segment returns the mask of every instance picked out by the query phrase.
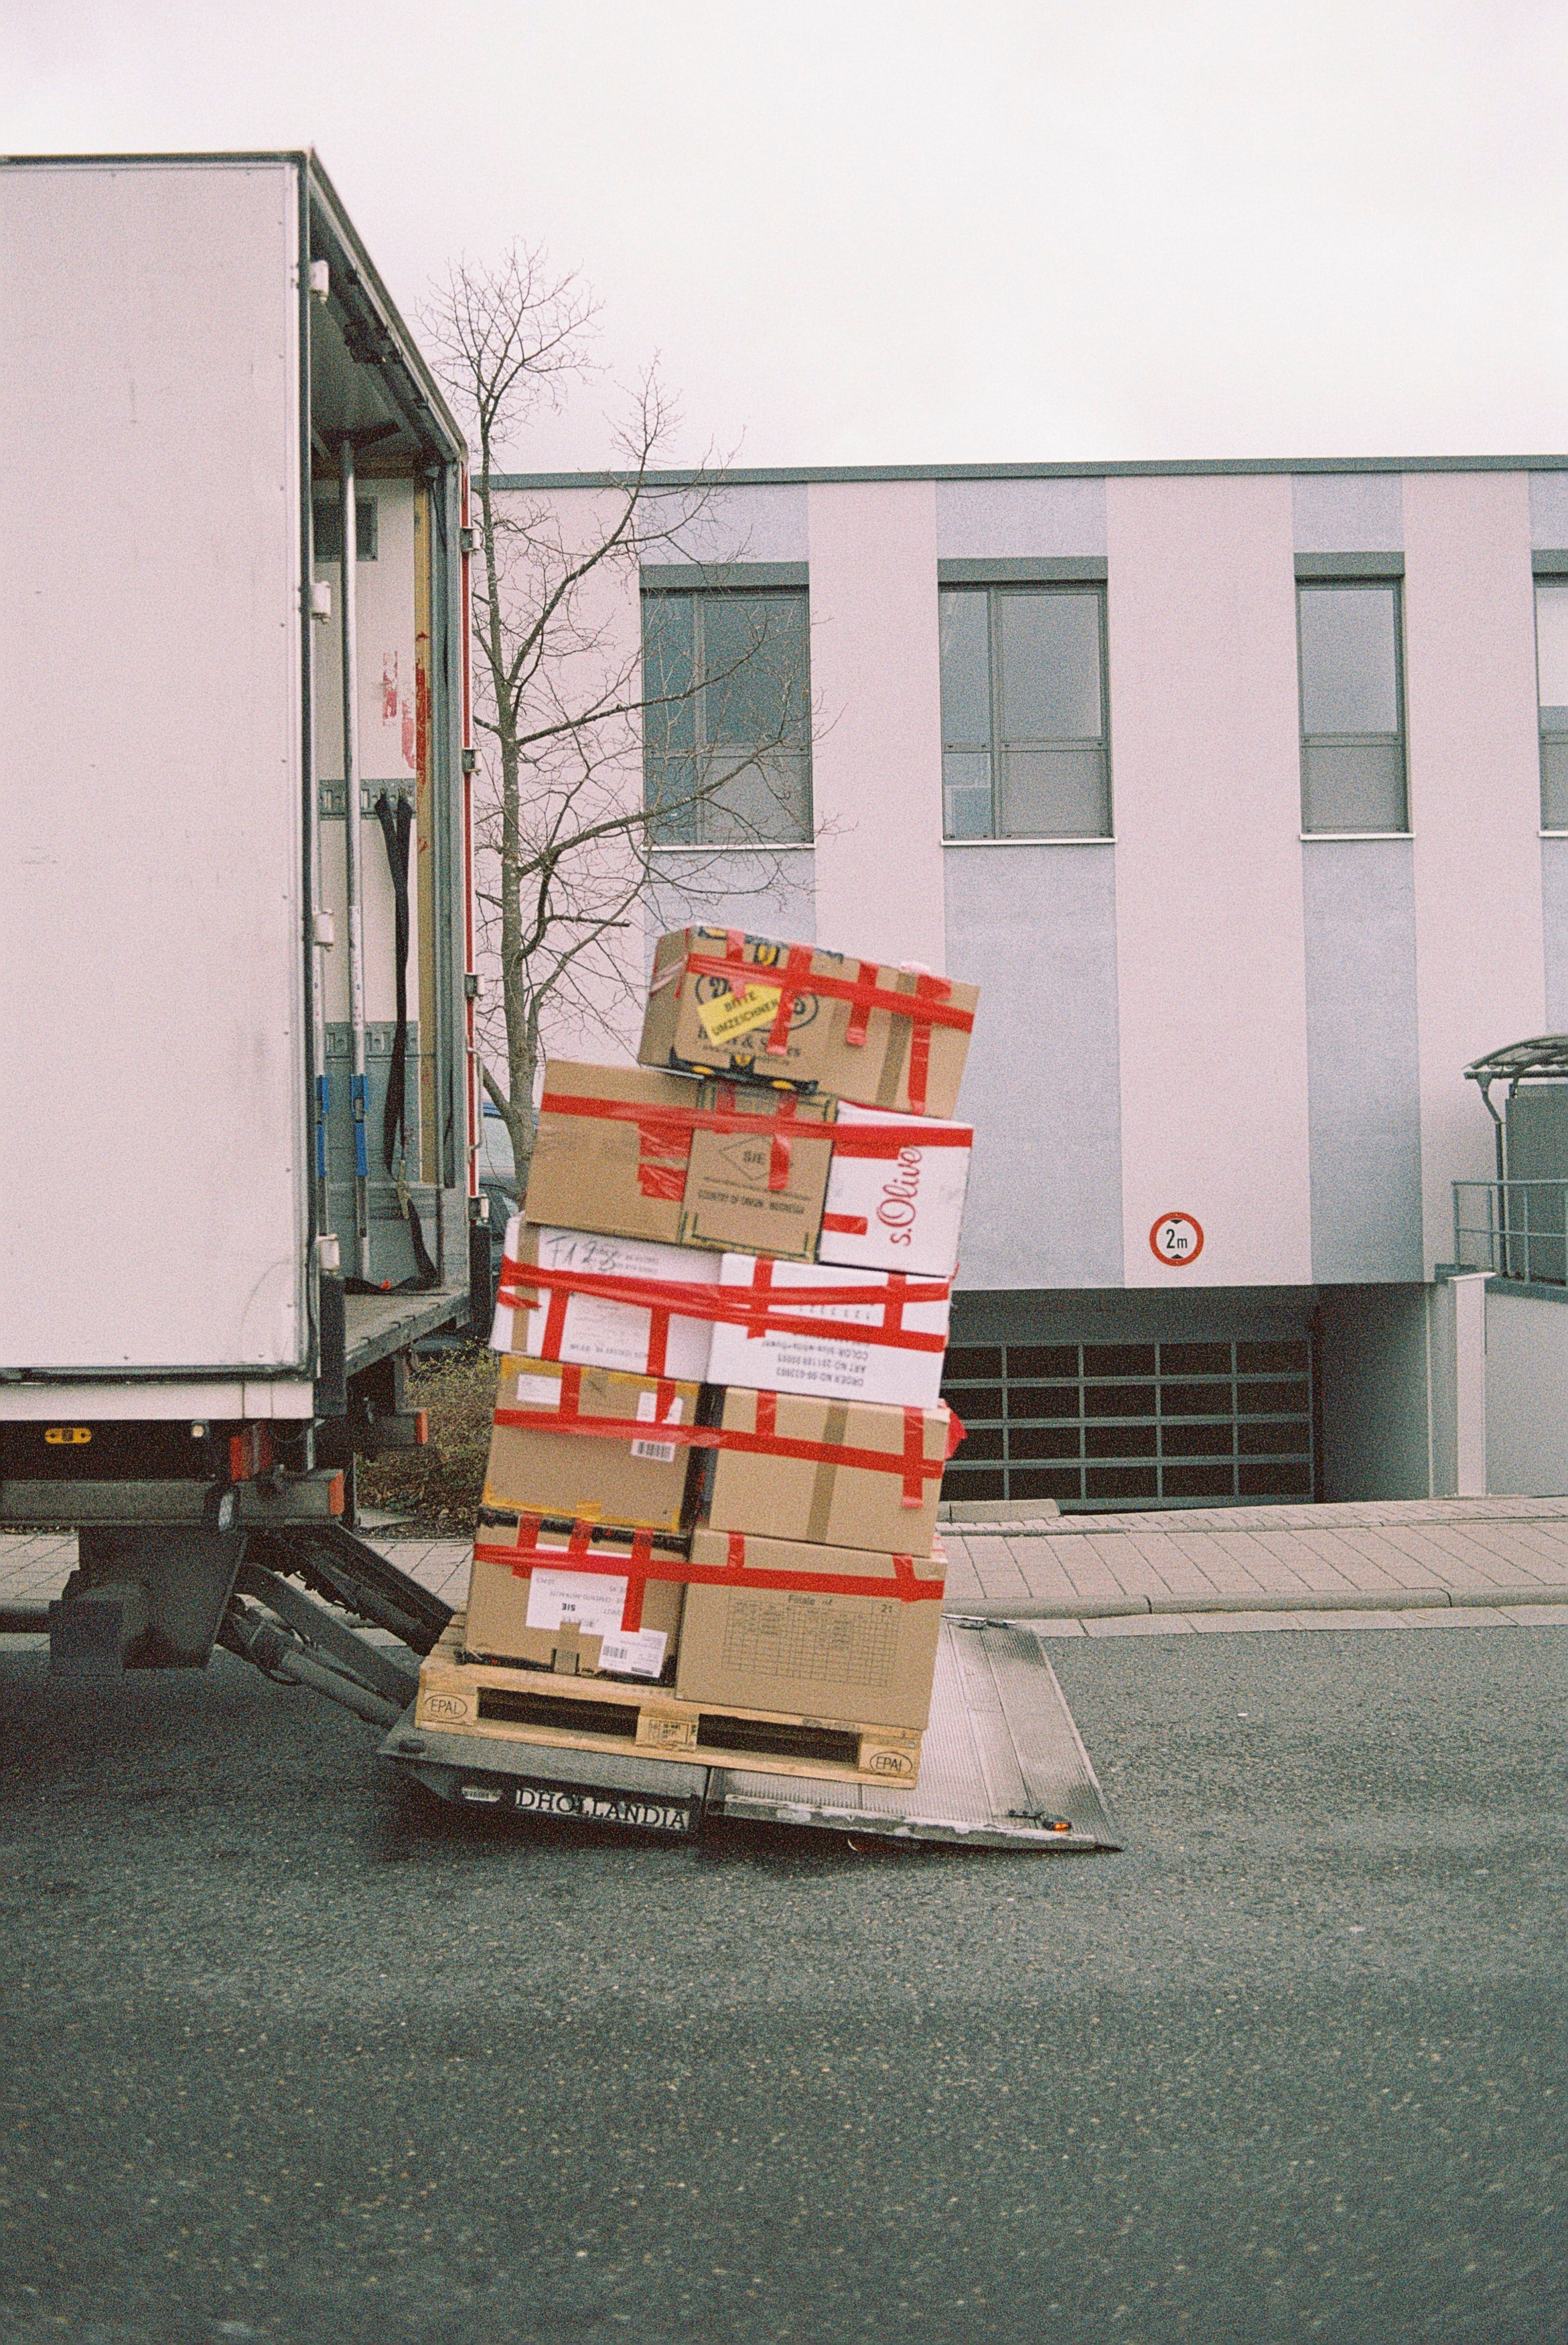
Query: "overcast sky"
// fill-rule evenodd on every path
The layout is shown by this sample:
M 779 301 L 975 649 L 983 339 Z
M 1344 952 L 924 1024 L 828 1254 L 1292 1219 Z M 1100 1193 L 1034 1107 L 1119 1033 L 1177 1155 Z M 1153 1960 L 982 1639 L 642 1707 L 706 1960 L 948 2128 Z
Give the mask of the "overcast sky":
M 1568 435 L 1568 0 L 0 0 L 0 142 L 12 152 L 314 146 L 404 310 L 453 254 L 485 258 L 521 237 L 582 270 L 602 299 L 602 382 L 538 431 L 530 468 L 593 465 L 607 456 L 606 401 L 655 354 L 684 411 L 683 456 L 714 446 L 753 465 L 1563 451 Z

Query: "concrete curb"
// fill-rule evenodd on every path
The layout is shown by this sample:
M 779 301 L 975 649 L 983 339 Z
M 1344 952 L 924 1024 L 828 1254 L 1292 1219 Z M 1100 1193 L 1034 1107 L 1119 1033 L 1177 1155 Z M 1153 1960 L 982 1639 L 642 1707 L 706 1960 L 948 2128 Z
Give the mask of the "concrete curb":
M 1176 1594 L 1102 1600 L 986 1599 L 965 1601 L 955 1599 L 944 1604 L 944 1611 L 956 1617 L 1011 1620 L 1179 1617 L 1194 1615 L 1321 1611 L 1509 1609 L 1568 1603 L 1568 1588 L 1552 1589 L 1535 1585 L 1523 1589 L 1456 1592 L 1448 1589 L 1277 1594 L 1270 1592 L 1234 1596 L 1212 1592 L 1186 1598 Z

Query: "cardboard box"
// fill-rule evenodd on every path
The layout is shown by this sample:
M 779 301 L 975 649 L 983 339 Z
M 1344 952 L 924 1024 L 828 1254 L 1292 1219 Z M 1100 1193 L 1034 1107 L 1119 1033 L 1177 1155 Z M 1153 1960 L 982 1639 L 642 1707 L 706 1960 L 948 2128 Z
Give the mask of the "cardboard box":
M 796 1711 L 824 1721 L 924 1729 L 926 1723 L 942 1610 L 940 1586 L 946 1564 L 939 1551 L 918 1577 L 937 1583 L 936 1593 L 911 1599 L 885 1592 L 896 1577 L 892 1555 L 747 1536 L 744 1541 L 744 1567 L 763 1575 L 864 1581 L 868 1593 L 693 1584 L 686 1591 L 676 1680 L 678 1699 L 725 1707 Z M 713 1568 L 733 1560 L 730 1538 L 701 1528 L 693 1537 L 692 1563 Z
M 759 1446 L 701 1453 L 705 1460 L 698 1483 L 700 1521 L 713 1529 L 926 1558 L 931 1554 L 951 1418 L 946 1407 L 916 1412 L 731 1388 L 714 1405 L 721 1427 L 748 1436 Z
M 525 1200 L 526 1218 L 538 1224 L 572 1227 L 673 1244 L 678 1242 L 690 1139 L 677 1119 L 698 1104 L 701 1086 L 690 1077 L 636 1069 L 603 1067 L 551 1058 L 548 1062 Z M 638 1108 L 650 1112 L 642 1122 L 634 1119 Z
M 971 1126 L 928 1118 L 903 1117 L 843 1101 L 834 1127 L 834 1151 L 816 1255 L 818 1262 L 892 1270 L 940 1278 L 950 1278 L 956 1267 L 973 1137 Z M 883 1154 L 858 1156 L 849 1152 L 856 1127 L 889 1127 L 907 1135 L 895 1148 L 879 1141 Z
M 568 1544 L 571 1525 L 542 1525 L 528 1548 L 513 1548 L 516 1561 L 503 1559 L 518 1536 L 516 1527 L 482 1526 L 476 1542 L 463 1633 L 464 1651 L 476 1660 L 531 1665 L 561 1674 L 601 1674 L 659 1680 L 675 1651 L 685 1589 L 677 1582 L 649 1580 L 642 1583 L 638 1627 L 625 1627 L 628 1576 L 583 1571 Z M 631 1557 L 630 1541 L 599 1530 L 591 1549 L 597 1558 Z M 655 1550 L 668 1555 L 673 1541 Z
M 828 1176 L 829 1145 L 812 1131 L 834 1116 L 835 1103 L 759 1085 L 746 1087 L 638 1069 L 604 1068 L 554 1058 L 548 1064 L 525 1202 L 526 1218 L 533 1223 L 667 1244 L 749 1251 L 810 1261 L 815 1253 Z M 744 1117 L 767 1130 L 697 1130 L 703 1117 Z M 788 1142 L 783 1155 L 771 1145 L 774 1131 Z
M 642 1064 L 791 1084 L 896 1112 L 950 1118 L 956 1110 L 978 990 L 920 971 L 898 969 L 822 949 L 747 936 L 715 929 L 691 928 L 664 934 L 656 949 L 639 1057 Z M 784 992 L 792 1000 L 780 1051 L 770 1051 Z M 908 999 L 908 1011 L 894 1005 L 894 997 Z
M 714 1081 L 702 1085 L 703 1113 L 765 1122 L 770 1129 L 697 1130 L 692 1138 L 681 1219 L 682 1243 L 809 1262 L 816 1254 L 830 1173 L 831 1144 L 822 1127 L 834 1116 L 836 1101 L 808 1100 L 761 1087 Z
M 770 1315 L 806 1324 L 754 1333 L 748 1325 L 716 1324 L 709 1355 L 709 1382 L 895 1406 L 934 1407 L 938 1400 L 950 1312 L 946 1281 L 916 1279 L 875 1270 L 760 1261 L 742 1254 L 723 1256 L 722 1283 L 725 1289 L 766 1289 Z M 903 1340 L 864 1342 L 807 1332 L 812 1324 L 829 1321 Z M 872 1290 L 878 1300 L 816 1304 L 813 1295 L 844 1289 Z
M 588 1278 L 625 1277 L 713 1287 L 720 1282 L 721 1258 L 704 1251 L 532 1224 L 514 1216 L 507 1230 L 501 1287 L 490 1343 L 496 1351 L 703 1383 L 707 1379 L 713 1322 L 671 1314 L 655 1328 L 652 1308 L 609 1299 L 602 1294 L 529 1286 L 527 1266 Z M 504 1299 L 510 1294 L 538 1295 L 535 1307 Z
M 692 1449 L 658 1438 L 658 1425 L 693 1425 L 701 1391 L 695 1382 L 676 1382 L 509 1355 L 501 1368 L 491 1442 L 481 1504 L 486 1509 L 677 1532 L 691 1519 L 687 1496 Z M 624 1426 L 624 1433 L 570 1429 L 578 1418 L 613 1419 Z M 522 1426 L 501 1422 L 507 1412 L 520 1409 L 546 1421 Z

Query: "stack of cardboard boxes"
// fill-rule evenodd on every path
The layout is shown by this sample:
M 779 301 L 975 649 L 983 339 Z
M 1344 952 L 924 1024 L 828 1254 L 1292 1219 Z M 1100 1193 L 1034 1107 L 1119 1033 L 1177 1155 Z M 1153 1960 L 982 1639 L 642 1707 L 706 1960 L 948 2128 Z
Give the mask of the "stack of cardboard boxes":
M 973 987 L 733 932 L 685 929 L 660 940 L 636 1070 L 550 1062 L 523 1212 L 510 1226 L 492 1345 L 504 1354 L 468 1607 L 459 1634 L 461 1663 L 595 1680 L 600 1704 L 645 1690 L 672 1755 L 701 1752 L 705 1731 L 735 1755 L 792 1748 L 760 1727 L 764 1717 L 877 1731 L 858 1755 L 865 1771 L 913 1776 L 926 1716 L 940 1619 L 944 1564 L 934 1529 L 943 1467 L 957 1433 L 938 1396 L 972 1133 L 952 1119 L 977 994 Z M 530 1718 L 569 1730 L 569 1704 L 499 1704 L 526 1738 Z

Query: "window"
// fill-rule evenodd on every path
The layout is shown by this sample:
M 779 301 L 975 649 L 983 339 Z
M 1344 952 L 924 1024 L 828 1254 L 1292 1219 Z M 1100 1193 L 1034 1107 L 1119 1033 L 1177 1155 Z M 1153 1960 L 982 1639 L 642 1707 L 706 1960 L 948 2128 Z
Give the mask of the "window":
M 1396 581 L 1300 584 L 1298 588 L 1302 776 L 1302 827 L 1305 832 L 1399 833 L 1408 830 L 1400 644 L 1400 589 Z
M 807 595 L 794 588 L 754 592 L 645 592 L 642 597 L 645 804 L 654 815 L 654 839 L 663 846 L 807 843 L 813 836 L 810 761 L 809 634 Z
M 334 497 L 330 501 L 319 497 L 313 505 L 313 551 L 316 563 L 339 563 L 342 542 L 340 501 Z M 356 507 L 356 557 L 359 562 L 376 561 L 378 554 L 377 506 L 374 498 L 358 498 Z
M 1109 837 L 1102 592 L 1098 586 L 963 586 L 939 590 L 945 835 L 949 838 Z
M 1303 1341 L 1222 1342 L 955 1345 L 947 1352 L 942 1393 L 966 1429 L 943 1478 L 944 1499 L 1025 1501 L 1050 1497 L 1067 1508 L 1196 1505 L 1249 1499 L 1310 1499 L 1313 1490 L 1310 1345 Z
M 1559 581 L 1538 581 L 1536 588 L 1536 616 L 1542 780 L 1542 828 L 1551 830 L 1568 830 L 1568 577 Z

